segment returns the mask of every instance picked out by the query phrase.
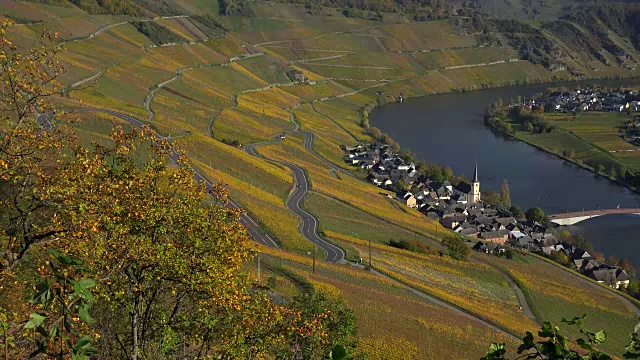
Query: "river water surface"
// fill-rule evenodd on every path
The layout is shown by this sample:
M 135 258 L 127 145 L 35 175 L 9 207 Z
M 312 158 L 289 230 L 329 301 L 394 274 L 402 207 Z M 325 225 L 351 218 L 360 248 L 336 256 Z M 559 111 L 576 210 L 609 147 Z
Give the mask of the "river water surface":
M 524 209 L 538 205 L 548 214 L 591 209 L 640 206 L 640 196 L 624 188 L 524 143 L 506 137 L 493 131 L 484 125 L 483 116 L 484 109 L 501 97 L 505 102 L 518 96 L 527 97 L 543 91 L 553 85 L 545 84 L 429 96 L 407 100 L 402 104 L 388 104 L 373 111 L 370 116 L 370 123 L 399 142 L 403 148 L 410 148 L 418 159 L 450 166 L 456 174 L 461 174 L 471 178 L 474 166 L 477 160 L 481 189 L 500 190 L 503 180 L 508 179 L 512 201 Z M 640 215 L 610 215 L 582 222 L 571 227 L 573 231 L 581 232 L 594 246 L 598 252 L 631 259 L 636 267 L 640 267 Z M 640 80 L 589 82 L 604 86 L 640 86 Z M 567 87 L 586 86 L 588 82 L 559 84 Z

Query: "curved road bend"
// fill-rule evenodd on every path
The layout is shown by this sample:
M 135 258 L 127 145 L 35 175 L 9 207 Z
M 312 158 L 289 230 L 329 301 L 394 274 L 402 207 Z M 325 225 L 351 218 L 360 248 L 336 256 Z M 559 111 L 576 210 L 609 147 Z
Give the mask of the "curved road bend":
M 313 144 L 314 134 L 306 131 L 301 131 L 292 113 L 290 113 L 290 119 L 296 127 L 295 130 L 286 132 L 284 134 L 291 134 L 300 133 L 304 135 L 303 147 L 335 171 L 343 173 L 355 179 L 357 179 L 354 175 L 329 161 L 315 152 L 313 148 Z M 478 259 L 473 260 L 489 266 L 498 272 L 509 284 L 515 293 L 525 315 L 538 324 L 542 325 L 541 321 L 534 315 L 530 307 L 522 290 L 504 271 L 490 264 Z M 301 183 L 299 179 L 305 179 L 304 184 L 305 191 L 296 191 L 287 203 L 288 208 L 293 211 L 305 221 L 301 214 L 307 212 L 297 206 L 299 210 L 295 209 L 291 205 L 293 199 L 298 199 L 297 202 L 305 196 L 308 188 L 306 181 L 306 175 L 302 169 L 292 164 L 277 162 L 289 167 L 294 173 L 294 177 L 296 186 Z M 252 144 L 245 146 L 245 150 L 251 155 L 267 159 L 256 151 L 256 147 L 262 145 L 271 144 L 281 141 L 279 135 L 276 135 L 273 140 L 259 143 Z M 304 222 L 302 231 L 305 237 L 320 246 L 317 242 L 311 239 L 304 231 L 308 228 Z M 329 252 L 326 248 L 327 254 L 327 260 L 329 260 Z M 425 294 L 419 296 L 432 298 Z M 313 219 L 317 221 L 313 216 L 308 215 Z
M 541 326 L 543 325 L 543 322 L 535 316 L 528 303 L 523 291 L 511 277 L 511 276 L 501 269 L 489 263 L 479 259 L 471 258 L 471 260 L 481 263 L 490 267 L 500 274 L 508 283 L 514 291 L 517 297 L 522 309 L 526 316 Z
M 306 194 L 308 187 L 306 179 L 306 175 L 302 169 L 292 164 L 277 162 L 289 167 L 294 172 L 294 176 L 296 187 L 296 191 L 287 202 L 287 207 L 303 219 L 303 225 L 302 232 L 305 237 L 317 245 L 322 247 L 317 239 L 312 239 L 313 235 L 322 241 L 316 233 L 309 233 L 309 229 L 308 222 L 315 220 L 315 226 L 317 226 L 317 220 L 313 216 L 309 215 L 310 219 L 306 220 L 302 214 L 307 212 L 302 209 L 298 205 L 300 201 Z M 525 297 L 523 292 L 513 280 L 502 270 L 480 260 L 474 259 L 476 261 L 490 266 L 498 272 L 509 284 L 515 293 L 521 306 L 523 311 L 528 318 L 541 325 L 541 321 L 534 315 Z M 296 130 L 287 132 L 287 134 L 296 133 L 302 133 L 304 136 L 303 147 L 335 171 L 343 173 L 351 177 L 356 178 L 351 173 L 340 168 L 315 152 L 313 149 L 313 133 L 299 130 L 299 126 L 295 121 L 292 115 L 291 120 L 296 126 Z M 267 159 L 256 151 L 257 146 L 275 143 L 280 141 L 280 137 L 277 135 L 274 140 L 247 145 L 244 150 L 254 156 Z M 430 300 L 434 298 L 414 289 L 410 289 L 415 293 Z M 303 192 L 297 185 L 302 184 L 301 179 L 304 180 Z M 326 249 L 328 261 L 330 258 L 330 250 Z M 297 210 L 292 204 L 297 201 Z M 442 303 L 439 300 L 438 304 Z
M 336 173 L 342 173 L 354 179 L 360 180 L 350 172 L 339 167 L 319 154 L 317 154 L 313 148 L 313 142 L 314 134 L 310 132 L 302 131 L 298 131 L 304 135 L 304 146 L 306 150 L 307 150 L 323 162 L 328 166 Z
M 313 148 L 313 143 L 314 135 L 312 132 L 304 131 L 300 130 L 300 126 L 296 120 L 294 114 L 291 112 L 289 112 L 290 117 L 290 121 L 295 125 L 295 129 L 291 131 L 284 132 L 284 134 L 290 134 L 299 133 L 303 134 L 304 138 L 303 143 L 306 150 L 323 162 L 333 170 L 337 173 L 342 173 L 352 178 L 359 179 L 348 171 L 341 168 L 317 153 L 315 151 Z M 259 143 L 254 145 L 261 145 L 265 143 Z M 277 140 L 277 136 L 273 138 Z
M 287 208 L 297 215 L 302 221 L 301 233 L 307 239 L 325 251 L 326 255 L 325 260 L 332 262 L 338 262 L 343 260 L 345 256 L 344 250 L 322 239 L 318 234 L 318 228 L 319 222 L 316 218 L 301 207 L 300 203 L 309 190 L 309 182 L 306 174 L 303 169 L 293 164 L 287 162 L 269 159 L 259 153 L 256 149 L 257 146 L 273 144 L 280 142 L 280 133 L 273 138 L 273 140 L 246 145 L 244 149 L 247 153 L 253 156 L 286 166 L 293 172 L 294 178 L 294 192 L 289 198 L 286 203 Z M 295 131 L 287 133 L 294 133 Z
M 279 248 L 278 243 L 268 234 L 263 230 L 261 226 L 244 211 L 240 211 L 240 222 L 246 227 L 249 234 L 254 240 L 264 245 L 272 247 Z M 78 108 L 77 111 L 96 112 L 108 114 L 126 121 L 137 128 L 141 128 L 145 123 L 131 116 L 118 112 L 106 109 L 94 108 Z M 45 113 L 37 115 L 37 120 L 41 128 L 47 131 L 54 128 L 50 121 L 50 114 Z M 212 190 L 213 184 L 207 178 L 194 168 L 192 167 L 195 179 L 200 183 L 204 183 L 208 191 Z M 179 154 L 173 148 L 169 158 L 174 166 L 178 167 Z M 242 210 L 231 198 L 228 198 L 229 207 L 238 210 Z M 157 134 L 159 138 L 164 139 L 167 137 Z

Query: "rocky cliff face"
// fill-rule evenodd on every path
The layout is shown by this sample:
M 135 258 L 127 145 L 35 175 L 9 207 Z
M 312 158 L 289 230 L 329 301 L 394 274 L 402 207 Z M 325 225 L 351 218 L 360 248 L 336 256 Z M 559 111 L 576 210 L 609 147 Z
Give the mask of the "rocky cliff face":
M 458 30 L 465 33 L 479 32 L 487 43 L 501 43 L 509 45 L 519 52 L 520 59 L 543 65 L 547 69 L 555 72 L 567 70 L 577 76 L 587 76 L 617 68 L 634 69 L 640 60 L 640 5 L 633 3 L 613 3 L 605 5 L 591 5 L 586 2 L 566 2 L 564 6 L 571 8 L 579 7 L 581 11 L 575 11 L 557 18 L 532 22 L 523 20 L 526 16 L 517 12 L 509 19 L 492 16 L 492 0 L 478 0 L 473 1 L 476 12 L 470 19 L 457 21 Z M 511 0 L 511 6 L 516 6 L 517 0 Z M 532 0 L 527 2 L 542 4 Z

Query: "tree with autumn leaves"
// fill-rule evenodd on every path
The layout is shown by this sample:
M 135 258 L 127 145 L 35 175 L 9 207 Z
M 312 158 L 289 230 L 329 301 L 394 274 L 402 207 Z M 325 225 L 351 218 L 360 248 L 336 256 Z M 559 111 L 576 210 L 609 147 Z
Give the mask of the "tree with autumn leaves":
M 102 301 L 94 305 L 96 319 L 104 326 L 101 344 L 116 357 L 145 358 L 161 358 L 179 350 L 203 356 L 215 353 L 234 358 L 249 358 L 266 351 L 296 317 L 295 313 L 272 305 L 264 293 L 252 292 L 247 276 L 241 271 L 244 263 L 252 257 L 251 245 L 245 229 L 239 222 L 237 211 L 225 206 L 226 197 L 222 188 L 211 189 L 214 199 L 205 204 L 205 188 L 193 180 L 193 175 L 188 166 L 167 167 L 167 158 L 172 152 L 170 145 L 145 129 L 142 133 L 118 130 L 113 135 L 114 145 L 108 148 L 96 145 L 91 151 L 76 146 L 74 160 L 62 170 L 64 181 L 54 185 L 50 191 L 65 200 L 64 206 L 73 225 L 56 245 L 66 254 L 91 266 L 90 278 L 99 279 L 95 292 Z M 129 318 L 127 322 L 112 320 Z M 138 163 L 148 153 L 144 162 Z
M 54 46 L 56 34 L 44 34 L 32 49 L 25 51 L 16 48 L 6 37 L 10 23 L 5 22 L 0 25 L 0 326 L 2 330 L 2 353 L 5 359 L 19 355 L 54 354 L 45 349 L 32 331 L 47 331 L 47 337 L 59 344 L 62 337 L 58 330 L 64 328 L 68 334 L 76 330 L 67 320 L 72 310 L 77 311 L 77 307 L 68 303 L 65 312 L 58 306 L 53 307 L 57 295 L 65 293 L 72 280 L 65 275 L 71 270 L 65 268 L 62 272 L 48 252 L 31 253 L 34 248 L 47 246 L 68 230 L 50 219 L 59 217 L 57 210 L 61 200 L 45 194 L 47 188 L 56 181 L 58 173 L 55 169 L 64 157 L 62 149 L 69 134 L 63 130 L 41 131 L 34 118 L 35 114 L 51 111 L 47 99 L 61 91 L 57 79 L 65 71 L 55 57 L 61 49 Z M 37 310 L 49 311 L 56 322 L 47 327 Z M 55 287 L 55 291 L 40 291 L 48 285 Z M 57 281 L 64 278 L 67 284 L 62 284 Z M 63 346 L 74 347 L 74 342 L 70 346 L 63 341 Z M 37 293 L 45 294 L 44 298 Z M 49 281 L 41 281 L 46 277 Z
M 6 37 L 7 22 L 0 29 L 0 108 L 5 115 L 0 127 L 0 241 L 2 260 L 0 264 L 0 326 L 4 358 L 43 356 L 80 359 L 96 354 L 104 358 L 173 358 L 177 357 L 258 358 L 269 356 L 284 358 L 345 356 L 354 345 L 355 329 L 352 312 L 324 296 L 321 305 L 297 301 L 288 306 L 276 305 L 265 291 L 252 285 L 242 267 L 253 257 L 255 249 L 239 219 L 239 212 L 227 206 L 226 192 L 220 187 L 207 188 L 196 182 L 184 156 L 178 154 L 177 166 L 168 166 L 168 156 L 177 154 L 171 145 L 148 128 L 129 131 L 116 127 L 109 145 L 80 146 L 72 131 L 61 119 L 62 113 L 53 111 L 47 98 L 62 91 L 56 80 L 65 70 L 56 59 L 55 35 L 43 37 L 40 45 L 25 53 L 14 47 Z
M 0 219 L 4 235 L 0 241 L 4 250 L 0 262 L 0 270 L 12 269 L 32 246 L 47 241 L 64 230 L 45 220 L 44 212 L 54 205 L 46 202 L 55 200 L 42 198 L 39 193 L 41 188 L 47 188 L 48 184 L 55 181 L 56 172 L 50 170 L 56 167 L 61 155 L 61 150 L 69 135 L 62 130 L 40 131 L 38 124 L 33 118 L 35 114 L 53 110 L 46 100 L 62 90 L 56 79 L 65 71 L 61 64 L 55 59 L 60 49 L 53 45 L 56 35 L 42 35 L 40 44 L 31 50 L 24 52 L 19 50 L 5 37 L 9 23 L 0 23 L 0 120 L 0 180 L 3 184 L 0 188 L 0 205 L 7 214 Z

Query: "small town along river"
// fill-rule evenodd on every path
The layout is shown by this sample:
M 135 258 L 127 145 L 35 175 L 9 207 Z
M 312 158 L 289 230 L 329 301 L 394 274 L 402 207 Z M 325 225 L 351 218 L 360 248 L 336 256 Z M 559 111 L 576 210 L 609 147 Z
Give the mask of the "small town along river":
M 518 96 L 529 97 L 552 86 L 583 87 L 593 83 L 602 86 L 640 86 L 640 80 L 595 81 L 534 85 L 428 96 L 385 105 L 374 110 L 370 115 L 370 123 L 400 143 L 403 148 L 410 148 L 417 158 L 432 163 L 445 164 L 451 167 L 455 173 L 471 177 L 477 159 L 481 188 L 499 191 L 505 178 L 509 182 L 512 202 L 525 210 L 530 207 L 539 206 L 548 214 L 591 209 L 640 206 L 640 196 L 627 189 L 526 144 L 506 137 L 484 126 L 483 113 L 486 107 L 501 97 L 505 102 Z M 640 215 L 611 215 L 580 222 L 569 229 L 580 233 L 591 242 L 597 251 L 631 259 L 636 267 L 640 267 Z

